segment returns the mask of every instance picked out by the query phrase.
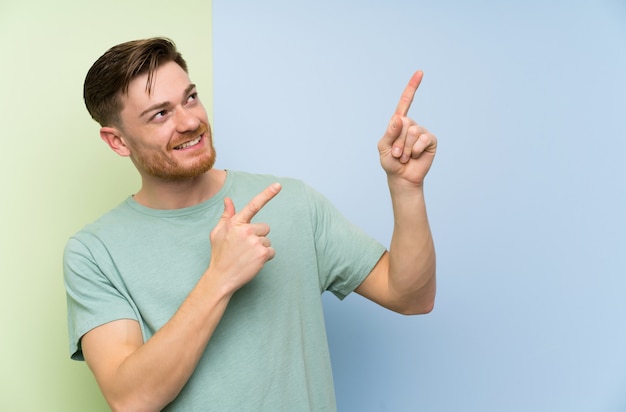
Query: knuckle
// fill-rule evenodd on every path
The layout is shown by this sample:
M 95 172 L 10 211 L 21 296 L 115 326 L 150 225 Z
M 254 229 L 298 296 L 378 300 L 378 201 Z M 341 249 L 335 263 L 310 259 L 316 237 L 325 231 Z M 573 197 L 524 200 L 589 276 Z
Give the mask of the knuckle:
M 249 237 L 254 235 L 254 231 L 252 226 L 250 225 L 244 225 L 240 227 L 240 230 L 243 236 Z
M 248 204 L 248 208 L 250 212 L 254 215 L 255 214 L 260 210 L 260 206 L 259 205 L 255 199 L 254 199 Z

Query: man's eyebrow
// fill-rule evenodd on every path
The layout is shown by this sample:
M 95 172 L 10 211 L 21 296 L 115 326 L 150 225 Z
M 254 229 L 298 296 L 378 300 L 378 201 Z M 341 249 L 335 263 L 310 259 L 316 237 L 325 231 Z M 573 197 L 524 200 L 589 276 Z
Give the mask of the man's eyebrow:
M 151 106 L 145 110 L 141 112 L 139 116 L 140 118 L 150 112 L 161 109 L 164 109 L 170 106 L 170 102 L 162 102 Z M 190 92 L 197 87 L 196 86 L 195 84 L 191 84 L 184 90 L 183 95 L 183 99 L 185 99 Z
M 164 103 L 159 103 L 152 106 L 151 106 L 142 112 L 141 113 L 139 116 L 140 118 L 147 114 L 148 113 L 153 111 L 162 109 L 166 108 L 170 106 L 170 103 L 168 102 L 162 102 Z
M 196 88 L 196 85 L 192 83 L 186 88 L 183 94 L 183 97 L 186 98 L 189 93 L 194 89 Z

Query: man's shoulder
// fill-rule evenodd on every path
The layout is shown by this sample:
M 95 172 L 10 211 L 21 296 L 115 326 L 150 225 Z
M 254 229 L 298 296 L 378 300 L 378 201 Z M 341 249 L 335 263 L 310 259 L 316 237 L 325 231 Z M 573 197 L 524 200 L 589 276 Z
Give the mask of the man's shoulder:
M 274 174 L 266 173 L 256 173 L 240 171 L 234 170 L 236 171 L 229 170 L 228 172 L 232 179 L 234 184 L 241 184 L 246 183 L 260 185 L 264 184 L 268 185 L 275 182 L 280 182 L 281 184 L 285 184 L 297 186 L 302 186 L 306 184 L 300 179 L 292 177 L 282 176 L 278 176 Z
M 304 193 L 310 190 L 310 187 L 302 180 L 298 178 L 283 176 L 279 176 L 272 174 L 254 173 L 238 171 L 229 171 L 231 182 L 230 193 L 244 193 L 248 196 L 255 195 L 273 183 L 277 182 L 281 184 L 282 188 L 281 192 L 276 199 L 290 197 L 302 197 Z
M 99 217 L 93 221 L 87 224 L 72 236 L 74 238 L 81 239 L 95 236 L 97 237 L 104 232 L 110 231 L 114 231 L 128 227 L 128 223 L 136 219 L 132 209 L 129 204 L 129 199 L 127 199 L 122 202 Z

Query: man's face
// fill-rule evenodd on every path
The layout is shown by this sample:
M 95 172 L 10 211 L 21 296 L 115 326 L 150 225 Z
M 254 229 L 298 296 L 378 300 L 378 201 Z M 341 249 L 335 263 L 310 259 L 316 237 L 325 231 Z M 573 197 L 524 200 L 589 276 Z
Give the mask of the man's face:
M 215 160 L 215 152 L 212 142 L 211 132 L 206 112 L 198 97 L 195 86 L 190 80 L 186 72 L 174 62 L 168 62 L 157 69 L 154 75 L 152 89 L 149 95 L 146 89 L 147 74 L 137 77 L 130 83 L 127 95 L 122 96 L 123 109 L 120 114 L 122 123 L 120 130 L 123 139 L 130 151 L 130 156 L 142 176 L 146 175 L 169 181 L 183 180 L 199 176 L 213 167 Z

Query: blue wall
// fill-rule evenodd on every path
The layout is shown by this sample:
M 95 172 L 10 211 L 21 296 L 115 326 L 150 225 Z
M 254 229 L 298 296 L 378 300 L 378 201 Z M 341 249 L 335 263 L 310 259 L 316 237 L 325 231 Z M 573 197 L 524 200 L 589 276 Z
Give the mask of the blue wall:
M 426 74 L 410 115 L 436 133 L 440 141 L 439 154 L 427 181 L 427 201 L 438 250 L 438 302 L 432 315 L 408 318 L 390 313 L 355 295 L 340 303 L 331 296 L 324 298 L 340 411 L 626 411 L 626 199 L 626 3 L 622 1 L 476 1 L 360 1 L 214 0 L 214 124 L 219 166 L 302 178 L 332 199 L 348 217 L 381 241 L 388 243 L 392 222 L 384 175 L 378 164 L 376 144 L 412 71 L 422 69 Z

